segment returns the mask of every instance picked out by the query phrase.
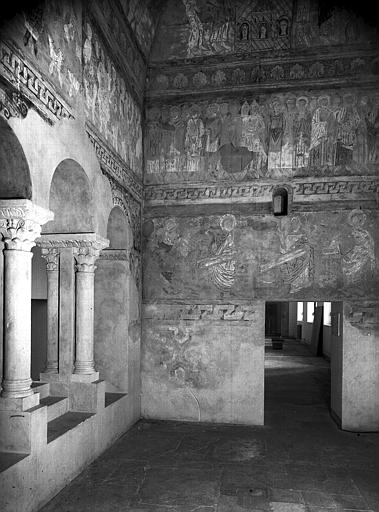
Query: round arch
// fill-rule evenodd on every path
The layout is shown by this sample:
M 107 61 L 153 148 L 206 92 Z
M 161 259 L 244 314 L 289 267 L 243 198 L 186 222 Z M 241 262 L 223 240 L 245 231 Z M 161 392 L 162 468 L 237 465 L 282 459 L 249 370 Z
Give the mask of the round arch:
M 75 160 L 69 159 L 64 159 L 56 168 L 51 183 L 49 199 L 49 208 L 54 212 L 55 216 L 54 220 L 45 225 L 44 233 L 85 233 L 94 231 L 94 209 L 92 189 L 88 178 L 84 170 Z
M 109 216 L 107 228 L 107 237 L 110 242 L 109 249 L 130 249 L 132 236 L 128 217 L 122 207 L 116 204 L 111 211 Z
M 28 163 L 22 147 L 17 137 L 10 126 L 4 119 L 0 117 L 0 199 L 32 199 L 32 183 Z

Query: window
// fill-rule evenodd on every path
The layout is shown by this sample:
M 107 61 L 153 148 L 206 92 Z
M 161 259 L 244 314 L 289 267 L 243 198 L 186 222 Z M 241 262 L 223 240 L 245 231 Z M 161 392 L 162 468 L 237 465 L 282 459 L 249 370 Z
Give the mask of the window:
M 273 206 L 273 212 L 275 216 L 283 216 L 288 214 L 288 194 L 287 190 L 283 188 L 279 188 L 274 191 L 272 200 Z
M 323 324 L 326 326 L 331 326 L 331 302 L 324 302 L 323 311 Z
M 303 302 L 298 302 L 297 305 L 297 320 L 298 322 L 302 322 L 304 317 L 303 318 L 304 312 L 304 306 Z
M 314 319 L 314 302 L 307 302 L 307 322 L 309 323 L 313 323 Z

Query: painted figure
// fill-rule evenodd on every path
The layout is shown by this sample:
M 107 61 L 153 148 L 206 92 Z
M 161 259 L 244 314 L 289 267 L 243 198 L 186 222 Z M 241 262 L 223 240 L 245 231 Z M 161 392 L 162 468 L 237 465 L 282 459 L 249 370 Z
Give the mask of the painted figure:
M 282 168 L 281 167 L 281 157 L 284 132 L 284 116 L 281 102 L 279 98 L 273 98 L 271 105 L 272 112 L 270 118 L 269 140 L 268 151 L 268 171 Z
M 297 110 L 297 115 L 294 122 L 294 166 L 297 168 L 307 167 L 309 162 L 309 152 L 311 129 L 311 117 L 307 109 L 308 103 L 308 97 L 302 96 L 297 98 L 296 102 Z
M 349 216 L 348 221 L 352 229 L 352 236 L 354 241 L 354 245 L 349 251 L 344 253 L 341 249 L 343 256 L 342 262 L 343 274 L 346 284 L 351 285 L 357 283 L 365 277 L 370 280 L 371 273 L 375 268 L 375 258 L 374 241 L 372 236 L 364 226 L 368 217 L 363 211 L 356 209 L 351 212 Z
M 309 243 L 307 236 L 301 230 L 301 222 L 299 217 L 282 217 L 278 224 L 278 235 L 280 243 L 280 256 L 274 261 L 261 266 L 261 271 L 266 272 L 274 268 L 279 268 L 283 281 L 290 286 L 290 293 L 294 293 L 311 285 L 313 281 L 313 268 L 314 262 L 313 249 Z
M 210 279 L 214 283 L 216 287 L 222 290 L 228 290 L 234 285 L 236 268 L 236 253 L 234 239 L 234 229 L 236 225 L 235 215 L 227 214 L 220 218 L 220 226 L 223 232 L 223 236 L 221 241 L 213 240 L 211 247 L 211 254 L 210 256 L 198 261 L 199 268 L 204 268 L 208 270 Z
M 330 107 L 330 97 L 325 95 L 318 98 L 317 103 L 318 105 L 313 114 L 311 132 L 310 153 L 309 162 L 310 166 L 316 166 L 329 165 L 333 163 L 332 158 L 332 152 L 330 136 L 330 130 L 334 120 L 334 116 Z

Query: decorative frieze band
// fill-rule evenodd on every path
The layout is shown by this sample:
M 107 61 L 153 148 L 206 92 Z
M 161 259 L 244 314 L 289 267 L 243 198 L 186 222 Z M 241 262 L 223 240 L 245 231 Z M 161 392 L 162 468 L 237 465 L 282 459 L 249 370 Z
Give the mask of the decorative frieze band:
M 212 320 L 235 321 L 253 321 L 256 316 L 256 308 L 250 304 L 187 304 L 183 305 L 169 304 L 151 305 L 153 304 L 144 304 L 143 309 L 143 318 L 155 320 Z
M 86 128 L 88 137 L 94 148 L 101 167 L 105 169 L 110 175 L 113 178 L 117 181 L 124 187 L 140 202 L 142 198 L 142 184 L 139 180 L 123 161 L 118 157 L 100 137 L 87 122 Z
M 358 76 L 361 82 L 363 77 L 366 82 L 378 80 L 379 62 L 377 53 L 370 55 L 364 55 L 332 56 L 319 59 L 312 56 L 298 58 L 256 60 L 245 63 L 240 61 L 227 63 L 221 62 L 212 64 L 198 62 L 191 65 L 190 61 L 182 64 L 175 62 L 176 66 L 151 67 L 149 71 L 149 89 L 147 93 L 150 98 L 181 93 L 191 95 L 207 92 L 211 92 L 233 88 L 240 90 L 245 88 L 252 89 L 281 85 L 314 85 L 315 80 L 321 81 L 325 84 L 330 83 L 334 85 L 339 82 L 345 85 L 347 76 L 352 79 Z
M 0 41 L 0 73 L 6 80 L 26 97 L 30 100 L 42 116 L 51 123 L 64 118 L 74 118 L 67 103 L 59 96 L 51 85 L 43 78 L 41 74 L 32 67 L 10 43 L 4 41 Z
M 108 247 L 110 241 L 94 233 L 71 233 L 67 234 L 55 233 L 53 234 L 43 234 L 37 241 L 37 245 L 43 249 L 58 248 L 64 249 L 65 248 L 72 248 L 81 250 L 85 250 L 87 249 L 95 251 L 100 251 Z
M 0 89 L 0 114 L 7 120 L 13 117 L 21 118 L 25 118 L 28 112 L 28 107 L 27 105 L 21 96 L 20 93 L 16 92 L 8 93 L 2 89 Z
M 129 251 L 125 249 L 106 249 L 102 251 L 101 251 L 99 259 L 101 260 L 112 261 L 128 261 L 129 259 Z
M 273 189 L 282 184 L 278 181 L 273 181 L 264 183 L 212 184 L 178 186 L 162 185 L 150 185 L 145 188 L 145 200 L 148 205 L 184 204 L 194 204 L 210 202 L 218 203 L 235 201 L 242 202 L 264 202 L 271 201 Z M 351 177 L 347 178 L 321 178 L 316 180 L 302 179 L 286 182 L 285 185 L 293 188 L 293 201 L 332 200 L 376 200 L 379 189 L 379 178 Z

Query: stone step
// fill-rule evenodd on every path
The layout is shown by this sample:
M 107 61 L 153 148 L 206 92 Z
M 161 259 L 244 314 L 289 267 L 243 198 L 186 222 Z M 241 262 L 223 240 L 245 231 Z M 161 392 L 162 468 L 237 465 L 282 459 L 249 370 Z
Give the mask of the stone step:
M 47 406 L 47 421 L 49 422 L 63 415 L 68 411 L 69 405 L 69 400 L 67 397 L 55 396 L 49 396 L 40 400 L 40 405 Z
M 33 381 L 31 386 L 34 392 L 36 393 L 36 392 L 40 393 L 40 399 L 47 398 L 45 397 L 49 396 L 50 390 L 50 385 L 51 384 L 40 381 Z
M 57 418 L 53 420 L 48 422 L 47 427 L 47 442 L 49 443 L 53 441 L 59 437 L 67 433 L 68 431 L 73 429 L 81 423 L 95 415 L 92 413 L 74 412 L 70 411 Z

